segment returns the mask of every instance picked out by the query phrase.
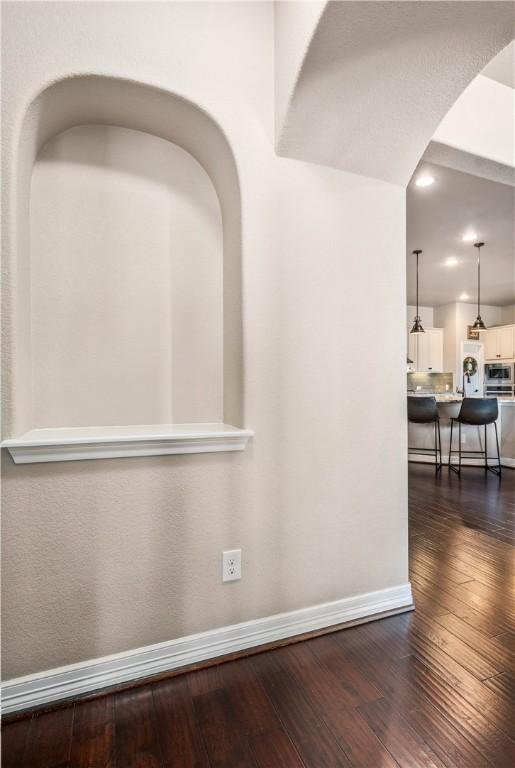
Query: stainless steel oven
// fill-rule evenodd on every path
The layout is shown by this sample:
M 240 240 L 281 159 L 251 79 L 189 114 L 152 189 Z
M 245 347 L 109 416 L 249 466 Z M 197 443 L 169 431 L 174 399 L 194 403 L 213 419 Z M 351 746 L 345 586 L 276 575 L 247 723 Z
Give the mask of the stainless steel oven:
M 510 362 L 506 363 L 491 363 L 485 364 L 485 394 L 493 396 L 506 395 L 513 395 L 515 383 L 514 378 L 514 363 Z

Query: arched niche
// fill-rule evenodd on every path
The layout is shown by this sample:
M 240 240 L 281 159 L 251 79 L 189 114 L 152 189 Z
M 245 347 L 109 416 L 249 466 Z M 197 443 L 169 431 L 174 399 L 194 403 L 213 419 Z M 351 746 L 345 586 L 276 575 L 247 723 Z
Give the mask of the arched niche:
M 15 208 L 10 236 L 11 326 L 12 373 L 7 381 L 9 407 L 5 424 L 12 438 L 5 442 L 16 461 L 42 461 L 88 457 L 242 449 L 250 433 L 242 428 L 241 205 L 237 169 L 229 143 L 217 123 L 199 107 L 171 93 L 136 82 L 100 76 L 76 76 L 51 84 L 31 103 L 21 127 L 17 161 Z M 88 299 L 88 280 L 93 294 L 107 292 L 120 306 L 109 313 L 105 295 L 96 315 L 87 323 L 94 304 Z M 188 228 L 184 251 L 166 263 L 166 248 L 176 249 L 175 230 Z M 134 313 L 149 311 L 143 331 L 122 303 L 135 301 Z M 134 375 L 130 377 L 130 335 L 135 336 Z M 147 221 L 139 228 L 129 223 L 122 233 L 123 222 L 140 215 Z M 148 399 L 145 406 L 145 378 L 138 366 L 149 367 Z M 51 379 L 65 375 L 68 380 L 51 393 Z M 121 273 L 124 242 L 131 268 Z M 118 327 L 125 324 L 130 326 L 121 346 Z M 114 365 L 108 361 L 109 335 L 113 344 Z M 102 403 L 102 375 L 110 379 Z M 102 312 L 108 325 L 106 338 L 102 339 Z M 66 223 L 59 229 L 59 205 Z M 113 263 L 109 263 L 109 249 L 117 250 Z M 108 237 L 110 213 L 116 221 Z M 136 299 L 138 281 L 144 294 Z M 74 456 L 68 445 L 80 446 Z M 74 319 L 72 301 L 79 303 Z M 188 326 L 192 355 L 188 356 Z M 162 285 L 173 276 L 175 285 Z M 60 349 L 52 351 L 52 337 Z M 142 265 L 147 258 L 148 275 Z

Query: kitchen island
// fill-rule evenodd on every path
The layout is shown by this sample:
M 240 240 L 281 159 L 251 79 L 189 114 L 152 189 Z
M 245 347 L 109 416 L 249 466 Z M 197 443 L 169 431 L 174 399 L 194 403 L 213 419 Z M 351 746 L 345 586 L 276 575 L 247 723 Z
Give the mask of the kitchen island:
M 498 398 L 499 408 L 498 431 L 502 466 L 515 468 L 515 398 L 511 397 Z M 451 418 L 458 416 L 463 396 L 450 393 L 433 394 L 437 402 L 440 419 L 440 427 L 442 447 L 442 460 L 445 465 L 448 461 Z M 433 425 L 408 423 L 408 443 L 409 447 L 432 449 L 434 445 L 434 432 Z M 462 451 L 476 451 L 483 449 L 484 427 L 462 426 Z M 487 438 L 489 458 L 496 459 L 495 436 L 493 427 L 489 425 Z M 434 462 L 434 456 L 426 454 L 420 454 L 415 451 L 410 451 L 409 460 L 417 462 Z M 482 465 L 485 460 L 481 457 L 462 458 L 462 465 Z M 458 449 L 458 431 L 454 428 L 453 435 L 453 449 Z M 431 393 L 408 393 L 411 397 L 427 396 Z M 457 460 L 457 454 L 453 455 L 453 462 Z

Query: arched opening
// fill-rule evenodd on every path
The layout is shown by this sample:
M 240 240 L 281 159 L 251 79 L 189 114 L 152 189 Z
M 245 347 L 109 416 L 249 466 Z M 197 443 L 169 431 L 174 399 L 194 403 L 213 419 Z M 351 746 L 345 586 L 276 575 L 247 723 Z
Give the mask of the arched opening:
M 460 95 L 487 63 L 512 40 L 515 34 L 512 3 L 494 1 L 487 3 L 328 2 L 324 4 L 311 4 L 311 9 L 298 13 L 294 6 L 282 2 L 277 13 L 281 22 L 276 43 L 276 88 L 281 96 L 277 130 L 277 151 L 284 156 L 317 163 L 405 186 L 439 124 Z
M 482 69 L 444 116 L 416 168 L 407 188 L 406 226 L 408 366 L 408 394 L 436 397 L 443 463 L 460 474 L 462 466 L 479 466 L 493 472 L 515 465 L 513 446 L 513 415 L 515 340 L 515 257 L 514 240 L 515 178 L 513 134 L 514 126 L 514 43 L 510 43 Z M 428 426 L 408 421 L 409 446 L 418 446 L 409 452 L 411 482 L 419 481 L 427 469 L 415 465 L 434 460 L 422 453 L 435 448 Z M 458 437 L 454 428 L 462 408 L 479 409 L 483 400 L 483 407 L 497 409 L 497 417 L 481 426 L 469 424 Z M 423 249 L 420 274 L 421 285 L 417 310 L 415 247 Z M 479 525 L 489 527 L 489 503 L 485 498 L 476 516 Z M 424 332 L 410 333 L 415 315 L 419 315 Z
M 277 114 L 277 152 L 283 156 L 316 163 L 388 183 L 391 195 L 395 184 L 401 196 L 440 123 L 470 83 L 496 55 L 515 37 L 513 3 L 375 3 L 329 2 L 321 10 L 297 14 L 291 4 L 281 3 L 276 13 L 281 21 L 276 39 L 276 87 L 276 92 L 281 98 Z M 396 349 L 386 364 L 398 372 L 398 387 L 393 400 L 379 394 L 369 400 L 393 408 L 394 401 L 398 407 L 399 454 L 395 458 L 398 467 L 406 460 L 406 328 L 405 295 L 390 303 L 389 311 L 402 310 L 402 318 L 388 329 L 377 308 L 384 305 L 377 299 L 389 290 L 378 285 L 385 254 L 378 250 L 376 263 L 368 266 L 374 276 L 360 281 L 365 303 L 374 286 L 379 290 L 358 315 L 360 328 L 368 327 L 371 349 L 381 350 L 396 333 Z M 406 255 L 402 241 L 388 253 L 386 274 L 405 285 Z M 348 238 L 341 255 L 351 269 L 359 259 L 358 243 Z M 380 434 L 391 443 L 393 430 L 387 431 L 381 416 L 376 419 L 372 443 L 377 446 Z M 419 498 L 421 526 L 429 518 L 423 506 L 424 490 L 412 491 Z M 476 159 L 472 164 L 488 179 L 493 168 Z M 440 560 L 434 556 L 434 573 L 443 578 Z M 503 168 L 504 183 L 511 183 L 513 169 Z M 405 208 L 402 204 L 398 232 L 405 228 Z M 452 159 L 459 170 L 467 160 L 463 155 Z M 403 500 L 403 514 L 408 525 L 407 492 Z M 433 219 L 434 231 L 442 224 L 442 216 Z M 434 446 L 432 431 L 428 432 L 428 445 Z M 386 252 L 389 233 L 383 229 Z M 412 248 L 424 248 L 424 243 L 415 243 Z M 508 126 L 505 136 L 514 137 Z M 485 101 L 485 112 L 492 106 Z M 407 474 L 403 481 L 407 491 Z M 297 66 L 291 63 L 294 54 Z

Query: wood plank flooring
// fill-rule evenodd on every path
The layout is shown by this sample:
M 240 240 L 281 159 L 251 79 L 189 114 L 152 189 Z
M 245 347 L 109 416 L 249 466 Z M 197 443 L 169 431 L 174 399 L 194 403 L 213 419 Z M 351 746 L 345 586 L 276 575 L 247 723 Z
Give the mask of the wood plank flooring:
M 416 611 L 318 637 L 303 642 L 12 722 L 3 727 L 2 768 L 351 768 L 512 768 L 515 764 L 515 576 L 513 547 L 515 526 L 515 471 L 505 470 L 501 481 L 477 468 L 464 468 L 461 479 L 444 471 L 436 478 L 430 465 L 411 465 L 410 470 L 410 561 Z

